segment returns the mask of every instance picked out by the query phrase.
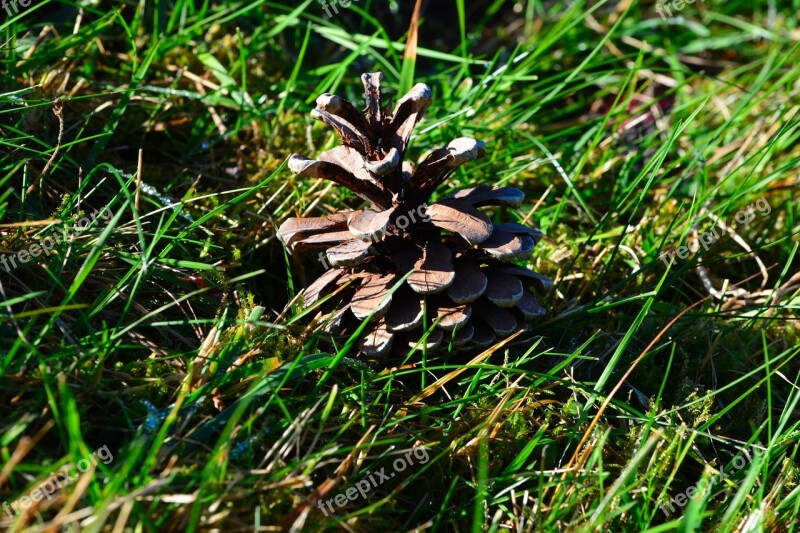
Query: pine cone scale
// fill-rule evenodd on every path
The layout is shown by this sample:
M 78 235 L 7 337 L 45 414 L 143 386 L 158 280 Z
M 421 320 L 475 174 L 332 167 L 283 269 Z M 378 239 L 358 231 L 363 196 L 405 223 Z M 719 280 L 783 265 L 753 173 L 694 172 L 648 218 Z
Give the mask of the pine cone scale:
M 482 185 L 475 188 L 461 190 L 445 196 L 445 199 L 454 199 L 468 202 L 477 207 L 492 206 L 501 206 L 513 208 L 519 208 L 524 200 L 524 192 L 514 187 L 495 187 Z
M 423 255 L 414 265 L 414 270 L 408 278 L 407 282 L 415 292 L 422 295 L 437 294 L 451 286 L 455 278 L 455 272 L 452 260 L 452 253 L 444 246 L 435 242 L 428 242 L 423 249 Z
M 493 271 L 488 275 L 488 284 L 484 296 L 492 302 L 496 306 L 502 308 L 511 308 L 522 299 L 525 292 L 522 282 L 516 276 L 503 275 Z
M 385 191 L 372 181 L 360 179 L 335 163 L 310 159 L 294 154 L 289 160 L 289 169 L 297 175 L 332 181 L 349 189 L 362 198 L 384 209 L 389 207 L 390 202 Z
M 367 318 L 370 314 L 374 314 L 374 318 L 378 318 L 386 314 L 392 302 L 392 294 L 389 290 L 395 281 L 395 275 L 388 275 L 382 276 L 378 274 L 374 274 L 364 279 L 360 287 L 356 290 L 350 305 L 351 310 L 357 319 L 362 320 Z
M 346 122 L 356 131 L 369 138 L 371 131 L 369 125 L 362 114 L 349 102 L 338 96 L 327 93 L 317 98 L 316 102 L 317 108 L 322 110 L 332 115 L 336 115 Z
M 461 259 L 455 264 L 456 282 L 448 290 L 448 295 L 453 302 L 458 303 L 469 303 L 474 301 L 484 294 L 488 285 L 488 278 L 474 262 L 468 259 Z
M 493 230 L 493 226 L 489 217 L 468 203 L 453 199 L 449 200 L 442 200 L 431 205 L 427 210 L 427 214 L 435 226 L 461 236 L 470 244 L 478 244 L 489 238 Z
M 386 233 L 394 209 L 390 209 L 378 212 L 369 210 L 357 212 L 347 220 L 347 225 L 351 233 L 360 239 L 370 241 L 375 241 L 380 240 L 380 237 Z
M 386 317 L 387 327 L 390 332 L 404 332 L 413 330 L 417 328 L 422 324 L 423 316 L 423 302 L 420 296 L 415 293 L 406 284 L 397 290 L 393 296 L 393 303 Z
M 356 266 L 362 263 L 369 253 L 370 243 L 362 240 L 354 239 L 343 242 L 333 247 L 327 249 L 326 253 L 328 260 L 332 265 L 340 267 L 351 267 Z

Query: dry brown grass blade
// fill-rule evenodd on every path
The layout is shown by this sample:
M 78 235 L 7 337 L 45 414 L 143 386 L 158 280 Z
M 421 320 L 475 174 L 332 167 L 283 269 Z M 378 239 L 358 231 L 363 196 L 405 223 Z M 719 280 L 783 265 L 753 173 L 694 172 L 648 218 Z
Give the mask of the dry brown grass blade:
M 376 425 L 371 425 L 366 431 L 353 448 L 337 467 L 335 471 L 336 477 L 326 479 L 320 484 L 309 498 L 301 503 L 295 510 L 296 519 L 295 526 L 302 526 L 309 511 L 314 507 L 337 487 L 344 478 L 347 472 L 351 469 L 354 462 L 358 462 L 360 464 L 363 459 L 359 459 L 357 455 L 370 448 L 364 444 L 371 438 L 373 443 L 377 437 L 373 435 Z
M 91 464 L 88 470 L 83 473 L 74 486 L 74 490 L 69 496 L 67 501 L 56 516 L 51 523 L 53 527 L 57 530 L 66 525 L 66 519 L 81 499 L 86 491 L 93 477 L 96 468 L 95 464 Z
M 140 147 L 138 153 L 137 176 L 135 198 L 134 206 L 137 213 L 140 213 L 140 200 L 142 180 L 143 164 L 143 151 Z
M 421 10 L 422 0 L 416 0 L 416 2 L 412 16 L 409 29 L 407 42 L 404 57 L 404 61 L 415 61 L 416 59 L 418 42 L 419 16 Z
M 490 440 L 494 440 L 502 427 L 503 423 L 500 419 L 501 415 L 505 415 L 504 419 L 507 420 L 514 414 L 520 410 L 521 402 L 517 401 L 515 405 L 507 409 L 506 405 L 509 401 L 514 393 L 519 392 L 519 384 L 525 375 L 520 375 L 515 381 L 506 388 L 495 406 L 486 418 L 480 425 L 480 429 L 477 436 L 473 437 L 463 446 L 455 451 L 455 455 L 465 455 L 469 456 L 476 453 L 481 441 Z
M 0 224 L 0 229 L 12 228 L 48 226 L 57 223 L 62 222 L 57 219 L 45 219 L 46 220 L 16 222 L 12 223 Z
M 433 383 L 411 399 L 408 403 L 413 404 L 431 395 L 447 383 L 457 377 L 473 365 L 479 364 L 485 360 L 494 353 L 524 332 L 521 330 L 506 338 L 479 354 L 465 365 L 458 369 L 444 376 Z
M 48 420 L 36 434 L 32 437 L 23 436 L 19 441 L 15 450 L 0 472 L 0 487 L 2 487 L 15 467 L 36 445 L 49 431 L 56 423 L 52 420 Z
M 57 118 L 59 123 L 59 128 L 56 147 L 48 161 L 38 177 L 26 190 L 26 196 L 32 193 L 49 170 L 57 156 L 60 150 L 62 142 L 64 129 L 63 108 L 63 102 L 57 97 L 53 102 L 53 112 Z

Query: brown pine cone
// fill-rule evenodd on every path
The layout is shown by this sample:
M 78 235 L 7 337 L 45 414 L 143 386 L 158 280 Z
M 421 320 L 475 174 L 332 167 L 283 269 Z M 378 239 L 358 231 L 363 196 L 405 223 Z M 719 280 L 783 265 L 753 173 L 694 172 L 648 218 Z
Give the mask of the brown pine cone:
M 331 268 L 303 292 L 304 306 L 318 305 L 326 332 L 336 337 L 348 338 L 364 320 L 369 320 L 358 342 L 359 353 L 369 358 L 384 356 L 391 349 L 403 354 L 411 350 L 464 349 L 486 346 L 527 326 L 545 312 L 528 288 L 546 292 L 552 284 L 546 277 L 512 263 L 529 259 L 542 232 L 517 223 L 494 224 L 479 208 L 491 206 L 519 208 L 525 193 L 513 187 L 480 186 L 452 193 L 429 205 L 433 193 L 459 165 L 485 155 L 484 143 L 463 137 L 432 153 L 415 169 L 405 158 L 411 133 L 431 103 L 431 88 L 419 83 L 397 103 L 393 112 L 382 107 L 381 73 L 362 75 L 367 105 L 363 114 L 345 100 L 327 93 L 319 97 L 312 115 L 337 131 L 343 145 L 322 153 L 316 161 L 294 154 L 289 160 L 289 169 L 302 176 L 329 179 L 351 190 L 370 204 L 366 209 L 334 213 L 325 217 L 289 218 L 279 229 L 279 235 L 291 252 L 321 248 L 320 256 Z

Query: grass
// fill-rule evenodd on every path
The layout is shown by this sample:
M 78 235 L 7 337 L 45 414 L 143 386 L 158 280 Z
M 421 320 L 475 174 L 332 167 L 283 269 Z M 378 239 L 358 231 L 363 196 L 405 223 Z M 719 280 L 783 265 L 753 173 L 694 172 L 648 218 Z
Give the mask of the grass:
M 36 0 L 13 17 L 0 10 L 0 252 L 18 263 L 0 271 L 0 490 L 2 527 L 15 531 L 382 530 L 487 531 L 791 531 L 800 518 L 798 380 L 800 97 L 798 0 L 697 2 L 664 22 L 651 2 L 424 2 L 416 57 L 405 48 L 411 6 L 394 2 L 355 2 L 329 20 L 317 2 L 106 2 Z M 294 177 L 282 162 L 295 151 L 310 156 L 334 144 L 333 135 L 307 116 L 317 95 L 331 91 L 358 102 L 360 73 L 379 68 L 397 94 L 413 80 L 431 85 L 436 100 L 412 143 L 418 156 L 459 136 L 473 136 L 487 142 L 487 157 L 458 170 L 448 188 L 487 182 L 522 187 L 528 201 L 504 216 L 533 223 L 546 233 L 530 265 L 556 282 L 544 303 L 550 312 L 533 332 L 479 353 L 412 356 L 380 369 L 353 358 L 346 345 L 330 352 L 293 296 L 322 269 L 313 256 L 287 256 L 274 231 L 286 217 L 358 206 L 358 199 L 346 191 Z M 380 472 L 396 475 L 347 500 L 348 489 Z M 53 473 L 62 468 L 79 477 L 51 492 Z M 59 236 L 47 255 L 19 256 Z M 661 255 L 691 245 L 668 265 Z

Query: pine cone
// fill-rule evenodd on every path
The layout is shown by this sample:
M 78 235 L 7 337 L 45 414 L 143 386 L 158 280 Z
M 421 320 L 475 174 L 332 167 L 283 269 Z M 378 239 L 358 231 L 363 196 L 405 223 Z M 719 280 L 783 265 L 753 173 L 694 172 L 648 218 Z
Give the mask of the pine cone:
M 452 193 L 429 205 L 431 195 L 459 165 L 485 155 L 484 143 L 468 138 L 455 139 L 447 147 L 434 151 L 415 169 L 405 158 L 411 133 L 432 101 L 430 87 L 419 83 L 397 103 L 393 112 L 382 107 L 381 73 L 362 75 L 367 105 L 363 114 L 342 98 L 327 93 L 319 97 L 312 115 L 337 131 L 343 145 L 322 153 L 316 161 L 295 154 L 288 160 L 291 171 L 302 176 L 331 180 L 347 188 L 371 204 L 367 209 L 341 212 L 324 217 L 290 218 L 279 228 L 279 236 L 290 250 L 325 249 L 318 255 L 332 267 L 303 292 L 304 304 L 309 307 L 329 295 L 334 295 L 320 305 L 326 332 L 338 337 L 350 336 L 364 320 L 372 316 L 358 343 L 360 353 L 369 358 L 385 355 L 393 347 L 398 354 L 418 349 L 483 347 L 528 325 L 545 312 L 528 288 L 545 292 L 552 285 L 546 277 L 510 263 L 528 259 L 542 232 L 517 223 L 494 224 L 478 207 L 493 206 L 519 208 L 525 193 L 513 187 L 480 186 Z M 424 338 L 434 321 L 438 325 Z

